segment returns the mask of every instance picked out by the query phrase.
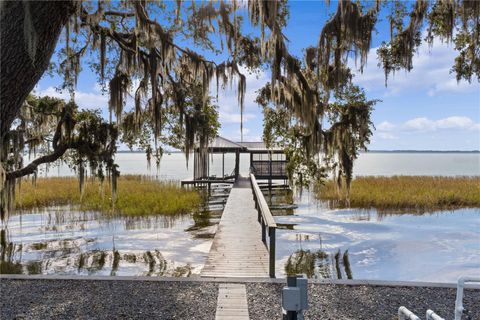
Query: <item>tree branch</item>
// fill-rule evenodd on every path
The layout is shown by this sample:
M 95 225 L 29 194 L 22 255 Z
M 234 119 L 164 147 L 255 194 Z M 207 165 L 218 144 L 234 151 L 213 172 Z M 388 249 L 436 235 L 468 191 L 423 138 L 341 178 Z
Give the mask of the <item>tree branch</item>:
M 19 178 L 28 175 L 33 174 L 36 170 L 39 165 L 46 163 L 54 162 L 64 155 L 68 149 L 73 148 L 77 146 L 76 144 L 70 144 L 64 144 L 60 145 L 55 149 L 53 153 L 46 155 L 36 159 L 26 166 L 20 169 L 11 172 L 7 172 L 6 176 L 7 180 Z
M 123 18 L 127 17 L 131 17 L 135 16 L 135 14 L 131 12 L 125 12 L 109 11 L 105 11 L 104 14 L 104 16 L 110 15 L 115 16 L 123 17 Z

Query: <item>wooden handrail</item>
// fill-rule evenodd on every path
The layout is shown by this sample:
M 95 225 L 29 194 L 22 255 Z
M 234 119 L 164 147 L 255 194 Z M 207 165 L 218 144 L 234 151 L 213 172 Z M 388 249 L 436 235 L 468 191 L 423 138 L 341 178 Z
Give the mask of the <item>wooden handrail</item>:
M 254 175 L 250 173 L 250 177 L 255 200 L 256 204 L 259 208 L 258 209 L 260 212 L 263 218 L 263 220 L 268 227 L 271 227 L 276 228 L 277 226 L 275 221 L 272 215 L 268 205 L 262 193 Z
M 277 225 L 272 215 L 268 205 L 259 187 L 254 174 L 250 173 L 250 178 L 253 196 L 254 197 L 255 207 L 258 213 L 258 220 L 261 225 L 262 229 L 262 240 L 267 247 L 269 252 L 269 273 L 270 277 L 275 278 L 275 261 L 276 235 L 276 231 Z M 267 230 L 269 239 L 268 244 L 266 240 Z

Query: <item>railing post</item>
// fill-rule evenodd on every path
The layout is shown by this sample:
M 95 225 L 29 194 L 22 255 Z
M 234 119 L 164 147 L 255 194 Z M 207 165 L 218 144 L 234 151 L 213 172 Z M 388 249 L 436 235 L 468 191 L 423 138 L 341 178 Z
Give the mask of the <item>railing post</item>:
M 265 245 L 266 243 L 266 228 L 265 221 L 261 221 L 262 233 L 262 241 Z
M 271 278 L 275 278 L 275 268 L 276 248 L 276 228 L 270 226 L 269 231 L 269 273 Z

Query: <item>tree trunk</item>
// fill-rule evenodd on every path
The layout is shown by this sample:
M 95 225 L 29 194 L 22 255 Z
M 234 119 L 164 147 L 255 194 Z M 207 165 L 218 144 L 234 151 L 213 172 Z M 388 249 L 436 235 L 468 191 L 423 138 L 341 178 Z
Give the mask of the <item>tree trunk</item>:
M 0 44 L 1 50 L 0 73 L 0 148 L 14 120 L 17 116 L 22 104 L 47 69 L 60 34 L 69 17 L 73 13 L 77 3 L 72 1 L 0 1 Z

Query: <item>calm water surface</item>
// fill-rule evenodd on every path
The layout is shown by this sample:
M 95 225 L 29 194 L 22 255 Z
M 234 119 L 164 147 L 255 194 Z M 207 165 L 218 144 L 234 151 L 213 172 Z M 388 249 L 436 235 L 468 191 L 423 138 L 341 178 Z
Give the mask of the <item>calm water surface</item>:
M 354 175 L 441 175 L 445 176 L 466 175 L 480 175 L 480 153 L 373 153 L 362 153 L 355 162 Z M 158 173 L 153 162 L 149 170 L 144 153 L 118 153 L 116 159 L 122 174 L 145 174 L 158 175 L 162 178 L 178 180 L 189 178 L 193 175 L 193 156 L 189 158 L 188 169 L 185 155 L 180 153 L 165 154 L 162 158 Z M 54 176 L 75 175 L 67 166 L 51 167 L 48 172 L 42 170 L 43 174 Z M 214 154 L 210 168 L 211 174 L 222 175 L 222 158 L 221 154 Z M 225 154 L 225 173 L 231 173 L 234 168 L 234 154 Z M 249 170 L 249 154 L 241 154 L 240 165 L 240 171 L 246 174 Z
M 297 271 L 308 274 L 314 278 L 348 278 L 348 268 L 352 279 L 405 280 L 447 282 L 454 281 L 463 274 L 480 275 L 480 209 L 463 209 L 450 212 L 437 212 L 420 215 L 416 214 L 381 214 L 373 210 L 344 209 L 334 210 L 312 204 L 307 194 L 298 201 L 299 206 L 292 215 L 275 217 L 278 224 L 293 229 L 282 229 L 277 232 L 277 274 L 285 274 L 285 264 Z M 308 266 L 308 257 L 305 253 L 326 253 L 320 258 L 316 257 L 315 262 Z M 348 249 L 348 263 L 342 258 Z M 335 256 L 339 252 L 339 266 L 336 265 Z M 327 272 L 321 268 L 322 264 L 327 264 Z
M 100 214 L 89 212 L 83 213 L 62 208 L 46 210 L 38 213 L 11 216 L 6 228 L 2 229 L 1 253 L 2 257 L 2 271 L 8 270 L 12 273 L 45 274 L 116 275 L 139 275 L 152 276 L 156 275 L 183 276 L 198 273 L 202 267 L 212 241 L 203 237 L 216 231 L 214 226 L 191 232 L 184 231 L 195 223 L 190 216 L 167 217 L 161 216 L 141 218 L 105 218 Z
M 411 213 L 400 214 L 378 213 L 374 210 L 330 210 L 307 192 L 294 198 L 297 209 L 272 210 L 281 228 L 277 233 L 277 275 L 285 275 L 285 269 L 307 273 L 310 277 L 397 280 L 437 281 L 451 282 L 463 274 L 480 275 L 480 209 L 465 209 L 448 212 L 437 212 L 420 215 Z M 209 219 L 213 225 L 191 229 L 196 223 L 190 215 L 174 217 L 146 217 L 139 219 L 113 217 L 107 219 L 97 213 L 83 213 L 58 208 L 29 214 L 14 215 L 2 226 L 1 253 L 2 272 L 31 273 L 124 275 L 163 275 L 186 276 L 198 274 L 208 254 L 218 218 Z M 355 175 L 480 175 L 480 154 L 450 153 L 362 153 L 355 166 Z M 148 168 L 143 154 L 121 153 L 116 156 L 122 174 L 152 174 L 164 179 L 180 180 L 191 176 L 182 154 L 164 155 L 159 172 Z M 222 175 L 222 157 L 215 154 L 210 173 Z M 50 175 L 72 175 L 69 170 L 61 166 L 42 173 Z M 225 155 L 225 173 L 230 173 L 235 165 L 233 157 Z M 242 155 L 240 167 L 242 172 L 248 172 L 248 155 Z M 273 203 L 285 204 L 285 197 L 273 197 Z

